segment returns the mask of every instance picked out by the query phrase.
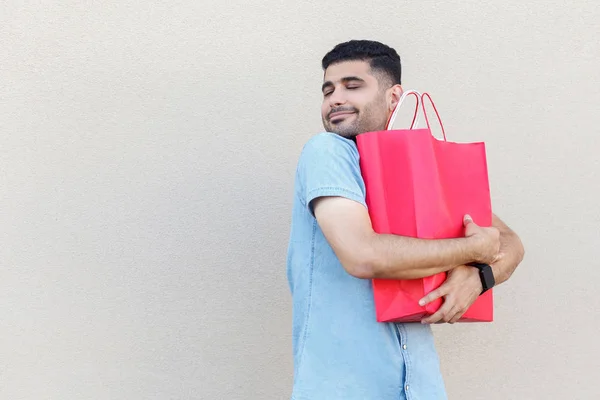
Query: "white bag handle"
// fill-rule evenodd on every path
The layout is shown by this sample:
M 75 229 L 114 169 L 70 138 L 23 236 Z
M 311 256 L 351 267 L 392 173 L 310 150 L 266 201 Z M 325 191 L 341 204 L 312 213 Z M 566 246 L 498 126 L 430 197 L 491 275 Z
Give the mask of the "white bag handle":
M 425 98 L 426 96 L 429 100 L 435 112 L 443 134 L 444 141 L 447 141 L 445 130 L 438 111 L 429 93 L 423 93 L 421 96 L 421 103 L 424 116 L 426 121 L 427 127 L 427 128 L 431 130 L 429 121 L 425 107 Z
M 422 94 L 415 90 L 407 90 L 403 92 L 403 93 L 388 122 L 385 130 L 391 130 L 397 116 L 400 107 L 408 95 L 413 95 L 416 97 L 417 101 L 415 109 L 415 113 L 413 119 L 410 129 L 415 129 L 419 122 L 418 117 L 418 113 L 420 104 L 422 99 Z

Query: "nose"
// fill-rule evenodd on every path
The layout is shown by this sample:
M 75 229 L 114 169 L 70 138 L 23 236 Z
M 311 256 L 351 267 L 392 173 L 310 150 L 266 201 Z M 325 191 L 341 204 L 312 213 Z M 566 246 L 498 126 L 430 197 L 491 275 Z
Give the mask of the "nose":
M 338 88 L 339 89 L 336 90 L 330 95 L 329 100 L 330 106 L 333 107 L 339 106 L 344 104 L 346 101 L 343 91 Z

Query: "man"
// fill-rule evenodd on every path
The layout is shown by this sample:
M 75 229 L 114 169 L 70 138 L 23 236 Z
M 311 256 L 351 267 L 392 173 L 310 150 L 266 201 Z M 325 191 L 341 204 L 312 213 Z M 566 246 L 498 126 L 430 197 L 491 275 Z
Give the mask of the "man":
M 481 227 L 465 215 L 465 238 L 429 240 L 374 233 L 365 201 L 365 186 L 360 173 L 358 152 L 354 139 L 359 133 L 382 130 L 402 95 L 400 58 L 395 50 L 381 43 L 369 41 L 352 41 L 335 46 L 321 61 L 324 72 L 322 118 L 326 132 L 315 135 L 304 146 L 297 168 L 287 268 L 289 283 L 293 298 L 294 400 L 422 400 L 447 398 L 429 323 L 455 323 L 482 291 L 482 283 L 477 269 L 466 264 L 477 262 L 491 265 L 496 284 L 506 281 L 523 258 L 524 250 L 518 237 L 494 214 L 492 227 Z M 423 277 L 448 270 L 447 282 L 422 300 L 426 303 L 442 296 L 444 303 L 438 312 L 419 323 L 376 323 L 371 278 L 408 279 Z

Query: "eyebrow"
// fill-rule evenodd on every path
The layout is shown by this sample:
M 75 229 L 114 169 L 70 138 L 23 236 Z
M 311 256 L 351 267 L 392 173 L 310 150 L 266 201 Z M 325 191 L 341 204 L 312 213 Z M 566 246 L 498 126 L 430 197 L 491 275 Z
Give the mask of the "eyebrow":
M 341 82 L 346 83 L 353 81 L 364 82 L 365 82 L 364 79 L 354 76 L 348 76 L 350 77 L 345 77 L 341 79 Z M 334 86 L 332 82 L 330 81 L 326 81 L 328 82 L 323 83 L 322 88 L 322 93 L 325 89 L 326 88 L 332 86 Z

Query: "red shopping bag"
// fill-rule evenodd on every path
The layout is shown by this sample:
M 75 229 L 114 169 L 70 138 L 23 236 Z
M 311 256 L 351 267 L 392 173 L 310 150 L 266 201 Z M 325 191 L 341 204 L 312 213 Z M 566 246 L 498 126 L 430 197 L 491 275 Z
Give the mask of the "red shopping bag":
M 374 230 L 379 233 L 431 239 L 464 237 L 463 215 L 470 214 L 479 226 L 491 226 L 492 214 L 485 146 L 484 142 L 472 143 L 462 143 L 448 142 L 437 110 L 429 94 L 409 91 L 403 97 L 414 95 L 418 98 L 412 129 L 369 132 L 357 136 L 357 146 L 359 151 L 361 171 L 366 187 L 366 200 Z M 377 322 L 416 322 L 436 312 L 444 300 L 439 299 L 423 307 L 417 303 L 422 297 L 442 284 L 447 276 L 445 272 L 421 279 L 403 280 L 373 279 L 373 287 Z M 475 301 L 458 322 L 488 322 L 493 320 L 493 290 L 488 290 Z M 425 96 L 430 100 L 442 129 L 444 140 L 438 140 L 432 134 L 424 103 Z M 428 127 L 423 129 L 413 129 L 420 103 Z M 397 108 L 387 124 L 392 127 Z

